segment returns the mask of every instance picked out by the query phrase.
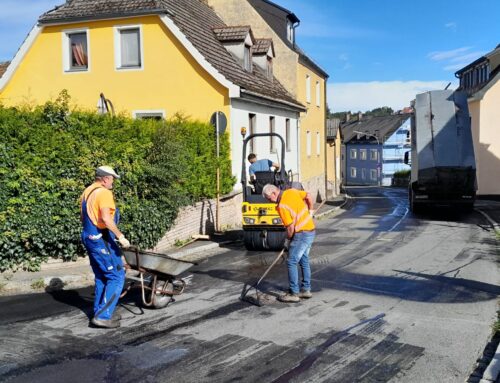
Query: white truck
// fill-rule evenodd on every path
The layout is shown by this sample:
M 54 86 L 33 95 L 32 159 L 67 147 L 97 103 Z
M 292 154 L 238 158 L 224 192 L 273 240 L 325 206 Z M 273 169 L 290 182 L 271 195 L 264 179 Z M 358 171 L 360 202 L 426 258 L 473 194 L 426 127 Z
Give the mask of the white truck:
M 409 185 L 409 201 L 411 211 L 418 213 L 423 207 L 434 206 L 458 207 L 468 211 L 473 209 L 477 187 L 476 182 L 476 168 L 466 93 L 449 90 L 438 90 L 418 94 L 414 103 L 415 112 L 412 118 L 411 129 L 411 177 Z

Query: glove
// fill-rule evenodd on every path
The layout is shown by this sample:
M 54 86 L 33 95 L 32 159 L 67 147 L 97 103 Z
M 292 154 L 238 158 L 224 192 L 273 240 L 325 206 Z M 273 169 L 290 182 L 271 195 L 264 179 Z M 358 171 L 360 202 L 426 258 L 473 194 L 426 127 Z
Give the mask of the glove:
M 131 244 L 130 243 L 128 239 L 127 240 L 123 234 L 118 238 L 118 241 L 121 247 L 126 248 L 130 247 Z

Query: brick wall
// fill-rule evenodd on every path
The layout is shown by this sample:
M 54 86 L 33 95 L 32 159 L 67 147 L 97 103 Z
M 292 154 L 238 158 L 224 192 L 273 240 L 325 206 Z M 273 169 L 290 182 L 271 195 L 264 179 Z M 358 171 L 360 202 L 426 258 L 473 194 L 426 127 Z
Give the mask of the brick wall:
M 179 213 L 174 225 L 157 244 L 153 251 L 161 252 L 173 246 L 177 240 L 185 240 L 190 239 L 193 234 L 211 234 L 215 231 L 216 209 L 216 199 L 211 199 L 200 202 L 194 205 L 183 208 Z M 241 213 L 242 193 L 235 193 L 221 198 L 220 203 L 220 226 L 221 230 L 237 227 L 241 227 Z

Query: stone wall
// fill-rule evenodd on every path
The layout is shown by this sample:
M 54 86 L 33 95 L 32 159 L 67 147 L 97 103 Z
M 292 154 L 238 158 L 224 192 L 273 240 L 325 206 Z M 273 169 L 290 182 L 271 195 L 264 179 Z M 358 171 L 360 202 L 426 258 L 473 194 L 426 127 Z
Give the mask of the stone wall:
M 173 246 L 177 240 L 182 241 L 190 239 L 192 235 L 199 234 L 212 234 L 215 230 L 216 208 L 216 199 L 211 199 L 200 202 L 192 206 L 185 207 L 180 211 L 178 216 L 172 229 L 166 233 L 153 250 L 157 252 L 161 252 Z M 233 193 L 229 195 L 222 197 L 220 201 L 220 229 L 223 230 L 241 226 L 241 213 L 242 193 Z

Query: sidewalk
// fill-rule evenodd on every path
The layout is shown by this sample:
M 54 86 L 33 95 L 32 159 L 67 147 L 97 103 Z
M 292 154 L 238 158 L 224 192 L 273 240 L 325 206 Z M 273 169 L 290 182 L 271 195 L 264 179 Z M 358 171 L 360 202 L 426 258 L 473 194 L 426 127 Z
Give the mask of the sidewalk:
M 94 282 L 94 276 L 89 264 L 88 258 L 80 258 L 75 262 L 63 262 L 59 260 L 50 260 L 42 266 L 40 271 L 36 272 L 19 271 L 15 272 L 5 272 L 0 274 L 0 296 L 5 295 L 27 294 L 32 293 L 58 290 L 63 288 L 70 289 L 92 286 Z M 165 252 L 170 256 L 194 262 L 199 262 L 221 251 L 221 248 L 228 247 L 243 240 L 243 232 L 239 230 L 228 230 L 223 233 L 211 235 L 209 240 L 197 240 L 183 247 L 170 249 Z M 327 201 L 316 211 L 315 218 L 320 219 L 332 213 L 345 204 L 346 199 L 343 195 Z M 319 207 L 320 203 L 316 203 L 315 208 Z

